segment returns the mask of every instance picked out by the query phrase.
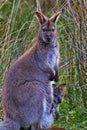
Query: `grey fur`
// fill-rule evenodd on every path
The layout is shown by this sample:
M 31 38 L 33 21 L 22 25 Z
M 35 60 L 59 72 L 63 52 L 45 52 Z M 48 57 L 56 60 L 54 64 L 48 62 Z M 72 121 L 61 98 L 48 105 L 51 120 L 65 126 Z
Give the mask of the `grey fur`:
M 46 108 L 52 109 L 51 108 L 51 107 L 53 100 L 53 96 L 52 98 L 53 93 L 51 91 L 52 86 L 51 85 L 50 80 L 57 80 L 57 70 L 59 62 L 59 47 L 57 43 L 57 39 L 56 28 L 54 33 L 52 30 L 50 32 L 49 38 L 46 37 L 46 33 L 48 36 L 49 32 L 49 28 L 50 30 L 54 26 L 55 28 L 55 23 L 54 23 L 50 20 L 45 21 L 44 19 L 45 22 L 41 26 L 38 38 L 36 44 L 15 61 L 11 66 L 5 77 L 5 80 L 3 85 L 2 98 L 4 115 L 4 119 L 5 121 L 0 124 L 0 130 L 19 130 L 20 127 L 29 128 L 32 124 L 32 130 L 39 129 L 40 129 L 44 111 L 43 100 L 46 99 Z M 45 26 L 48 30 L 44 35 L 42 28 L 42 27 Z M 46 113 L 46 117 L 48 113 L 48 117 L 50 112 Z M 43 38 L 43 36 L 45 38 L 45 42 Z M 42 14 L 41 19 L 42 17 L 44 18 Z M 15 123 L 15 128 L 14 126 Z

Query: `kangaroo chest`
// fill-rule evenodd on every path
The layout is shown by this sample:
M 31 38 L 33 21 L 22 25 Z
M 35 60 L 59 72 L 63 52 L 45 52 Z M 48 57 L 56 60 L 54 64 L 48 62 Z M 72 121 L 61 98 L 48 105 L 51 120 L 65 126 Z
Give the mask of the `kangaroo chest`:
M 57 48 L 53 48 L 49 50 L 46 56 L 46 61 L 48 65 L 49 63 L 49 67 L 50 65 L 53 69 L 54 68 L 56 64 L 59 57 L 59 53 Z

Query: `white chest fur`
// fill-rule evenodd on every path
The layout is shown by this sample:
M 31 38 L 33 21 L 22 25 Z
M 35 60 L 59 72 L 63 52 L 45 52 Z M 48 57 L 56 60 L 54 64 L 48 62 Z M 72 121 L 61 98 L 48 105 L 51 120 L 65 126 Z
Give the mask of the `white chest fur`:
M 47 102 L 45 97 L 44 96 L 43 103 L 43 114 L 41 122 L 41 128 L 43 129 L 48 128 L 52 125 L 53 121 L 53 117 L 52 113 L 50 113 L 51 108 L 49 106 Z M 50 86 L 51 94 L 50 95 L 53 102 L 53 90 L 52 83 L 50 81 Z
M 47 61 L 49 65 L 50 66 L 52 66 L 50 67 L 54 69 L 55 65 L 59 62 L 60 56 L 58 49 L 59 48 L 54 48 L 56 49 L 50 49 L 50 50 L 47 56 Z

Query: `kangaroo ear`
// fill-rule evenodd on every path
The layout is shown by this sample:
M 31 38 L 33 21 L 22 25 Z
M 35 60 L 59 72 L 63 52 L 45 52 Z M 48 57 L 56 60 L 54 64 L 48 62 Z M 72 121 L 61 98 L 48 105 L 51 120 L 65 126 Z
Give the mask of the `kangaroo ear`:
M 38 12 L 37 10 L 36 15 L 38 19 L 41 24 L 45 23 L 48 19 L 47 17 L 40 12 Z
M 49 20 L 55 23 L 56 23 L 60 16 L 62 12 L 63 11 L 58 11 L 60 12 L 55 13 Z

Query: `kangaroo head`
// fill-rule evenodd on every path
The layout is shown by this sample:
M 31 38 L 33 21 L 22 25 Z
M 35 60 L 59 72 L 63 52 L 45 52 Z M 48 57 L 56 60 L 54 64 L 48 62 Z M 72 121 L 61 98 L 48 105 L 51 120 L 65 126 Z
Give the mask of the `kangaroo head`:
M 43 42 L 49 44 L 47 43 L 51 43 L 55 41 L 56 41 L 57 32 L 56 31 L 56 26 L 55 25 L 61 13 L 61 11 L 56 13 L 52 16 L 52 17 L 48 19 L 46 16 L 39 12 L 36 12 L 37 17 L 41 25 L 39 35 L 39 39 Z

